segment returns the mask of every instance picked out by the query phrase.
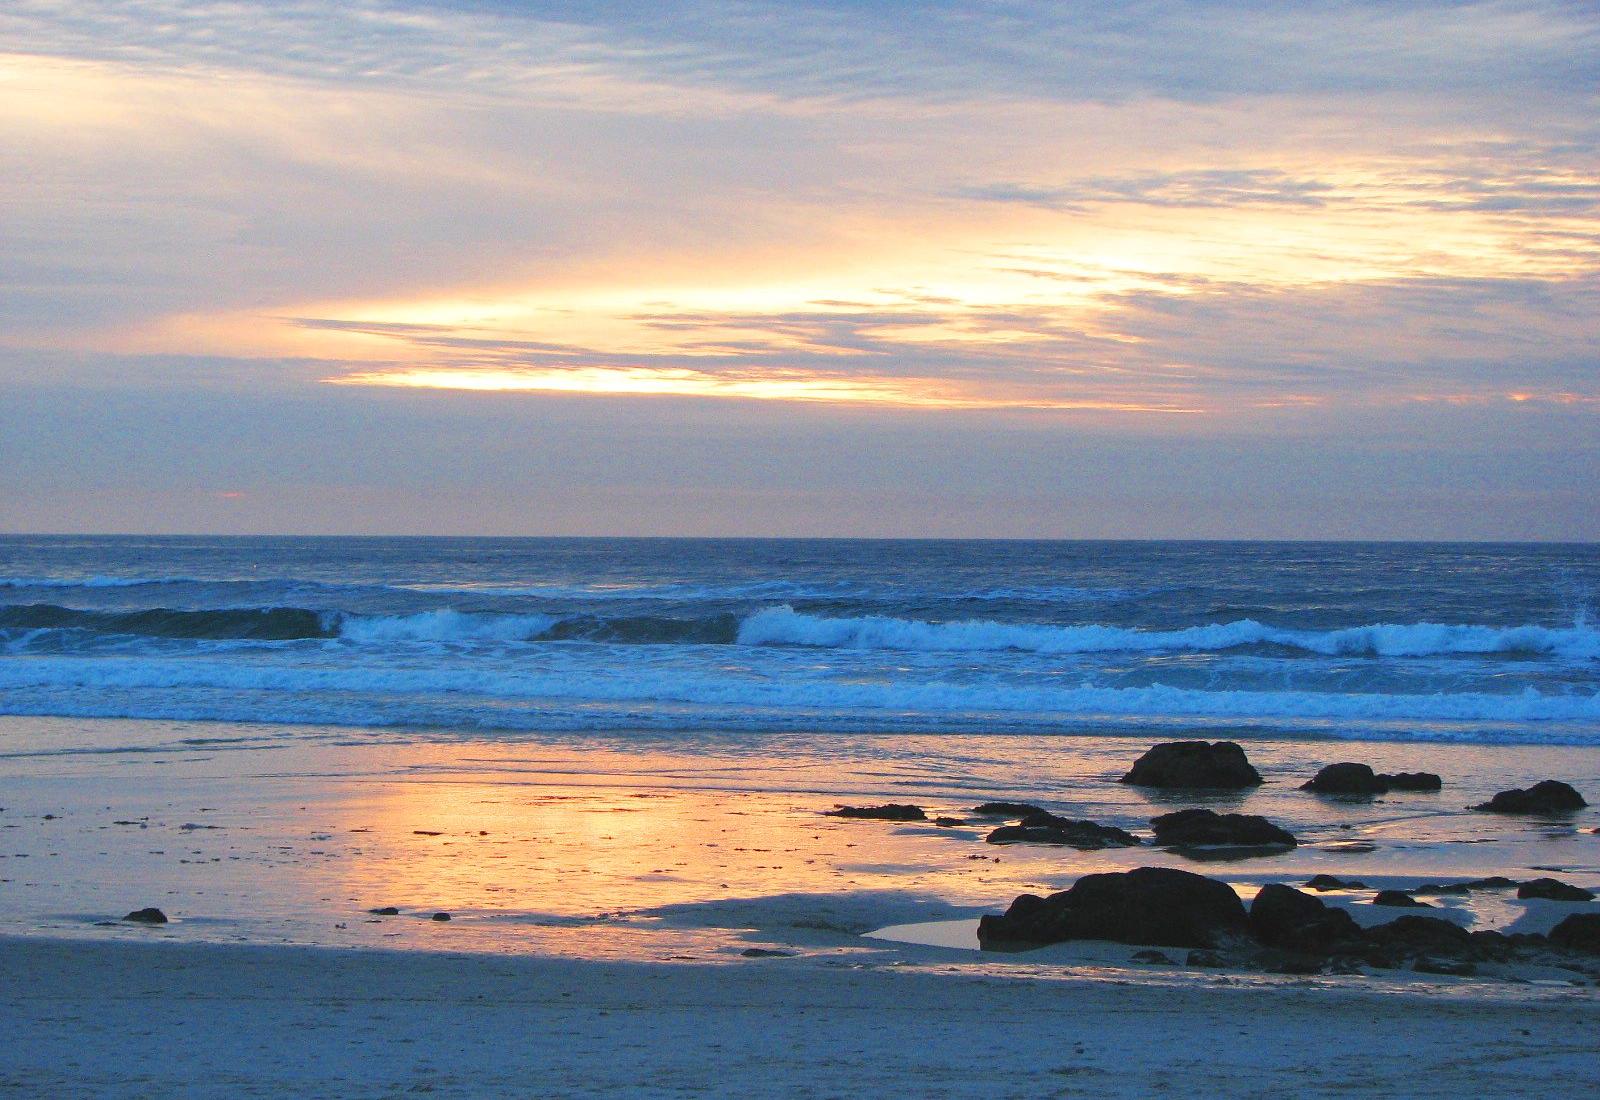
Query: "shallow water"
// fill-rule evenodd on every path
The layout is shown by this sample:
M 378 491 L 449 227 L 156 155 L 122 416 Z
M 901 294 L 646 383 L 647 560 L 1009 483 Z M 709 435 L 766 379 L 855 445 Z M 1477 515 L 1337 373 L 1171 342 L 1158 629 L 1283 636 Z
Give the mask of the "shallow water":
M 884 925 L 967 919 L 1004 908 L 1017 893 L 1062 890 L 1082 873 L 1150 864 L 1182 866 L 1231 881 L 1247 896 L 1264 881 L 1301 881 L 1318 871 L 1362 879 L 1372 889 L 1494 874 L 1526 879 L 1546 873 L 1600 888 L 1600 811 L 1553 823 L 1466 811 L 1497 789 L 1557 776 L 1600 798 L 1600 759 L 1591 749 L 1262 740 L 1248 746 L 1268 785 L 1239 795 L 1171 796 L 1114 782 L 1148 742 L 1120 737 L 679 734 L 506 740 L 424 731 L 117 720 L 0 718 L 4 783 L 0 806 L 0 930 L 78 936 L 146 936 L 655 958 L 732 956 L 749 943 L 847 948 Z M 979 800 L 1020 799 L 1147 834 L 1149 817 L 1194 803 L 1265 815 L 1299 835 L 1302 847 L 1275 857 L 1200 865 L 1149 847 L 1098 852 L 983 843 L 991 822 L 949 828 L 822 817 L 836 802 L 911 802 L 959 818 Z M 1352 802 L 1319 798 L 1296 788 L 1321 765 L 1346 756 L 1386 770 L 1437 770 L 1445 791 Z M 1466 922 L 1489 928 L 1554 920 L 1504 893 L 1442 900 Z M 96 926 L 150 904 L 178 919 L 164 929 Z M 365 910 L 392 904 L 406 911 L 398 918 L 373 918 Z M 452 913 L 448 925 L 426 919 L 437 910 Z

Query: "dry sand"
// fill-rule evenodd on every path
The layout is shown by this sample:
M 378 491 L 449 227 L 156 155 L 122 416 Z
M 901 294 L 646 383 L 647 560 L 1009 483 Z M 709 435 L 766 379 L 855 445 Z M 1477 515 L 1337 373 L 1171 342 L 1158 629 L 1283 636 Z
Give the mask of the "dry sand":
M 757 958 L 730 964 L 661 964 L 209 944 L 72 942 L 0 939 L 0 981 L 6 991 L 5 1042 L 0 1045 L 0 1094 L 35 1097 L 334 1096 L 657 1096 L 1030 1098 L 1048 1096 L 1593 1096 L 1600 1004 L 1591 991 L 1533 986 L 1468 987 L 1450 980 L 1359 988 L 1322 982 L 1153 973 L 1146 979 L 943 973 L 938 950 L 908 951 L 900 966 L 860 966 L 829 957 Z

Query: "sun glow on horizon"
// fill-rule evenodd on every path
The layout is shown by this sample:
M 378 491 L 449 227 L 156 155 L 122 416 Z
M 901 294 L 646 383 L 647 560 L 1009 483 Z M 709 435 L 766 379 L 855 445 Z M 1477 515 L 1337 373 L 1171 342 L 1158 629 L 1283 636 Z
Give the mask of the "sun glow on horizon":
M 320 379 L 325 384 L 487 392 L 532 392 L 607 395 L 702 397 L 888 406 L 931 409 L 1040 410 L 1083 410 L 1136 413 L 1199 414 L 1205 409 L 1177 404 L 1087 399 L 1079 400 L 985 394 L 980 389 L 918 379 L 848 378 L 786 374 L 766 377 L 724 377 L 678 368 L 578 367 L 552 369 L 502 370 L 408 368 L 350 373 Z

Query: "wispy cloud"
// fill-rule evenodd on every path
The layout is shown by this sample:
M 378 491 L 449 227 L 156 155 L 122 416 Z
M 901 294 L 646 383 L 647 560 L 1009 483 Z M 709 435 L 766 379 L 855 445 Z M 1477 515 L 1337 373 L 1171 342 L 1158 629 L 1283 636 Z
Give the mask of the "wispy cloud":
M 714 405 L 726 418 L 864 410 L 883 418 L 1115 421 L 1126 432 L 1226 433 L 1269 420 L 1309 433 L 1351 432 L 1356 410 L 1411 409 L 1539 421 L 1552 439 L 1593 428 L 1600 292 L 1600 11 L 1564 0 L 1339 1 L 1317 8 L 1239 0 L 1146 4 L 672 0 L 659 6 L 504 1 L 237 4 L 205 0 L 15 0 L 0 11 L 0 380 L 158 393 L 230 387 L 309 404 L 604 400 L 610 406 Z M 1428 419 L 1415 446 L 1439 453 L 1456 442 Z

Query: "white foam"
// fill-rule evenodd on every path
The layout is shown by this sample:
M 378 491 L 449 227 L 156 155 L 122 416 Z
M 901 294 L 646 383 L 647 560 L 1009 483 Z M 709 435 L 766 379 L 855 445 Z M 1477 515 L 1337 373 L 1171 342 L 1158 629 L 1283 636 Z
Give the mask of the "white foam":
M 368 616 L 346 615 L 339 618 L 339 637 L 365 644 L 420 641 L 441 642 L 527 641 L 537 638 L 549 630 L 558 620 L 553 616 L 538 614 L 490 614 L 458 612 L 452 609 L 437 609 L 408 615 L 394 616 Z
M 1164 631 L 1152 631 L 1093 624 L 1070 626 L 1021 624 L 976 620 L 940 623 L 875 616 L 829 618 L 798 612 L 786 605 L 756 612 L 742 622 L 737 639 L 745 645 L 794 645 L 838 648 L 897 649 L 935 652 L 1016 650 L 1043 653 L 1218 651 L 1252 645 L 1276 645 L 1324 655 L 1414 656 L 1530 652 L 1575 659 L 1600 658 L 1600 631 L 1581 623 L 1566 628 L 1531 625 L 1504 627 L 1426 623 L 1368 625 L 1325 631 L 1296 630 L 1269 626 L 1250 619 Z
M 426 722 L 444 696 L 463 707 L 482 708 L 551 700 L 565 704 L 636 703 L 642 708 L 679 707 L 675 719 L 687 727 L 704 726 L 712 716 L 699 708 L 746 708 L 768 712 L 762 722 L 792 725 L 823 715 L 891 716 L 898 722 L 915 715 L 933 725 L 981 720 L 984 715 L 1009 715 L 1026 724 L 1045 727 L 1064 718 L 1101 716 L 1161 719 L 1355 720 L 1385 722 L 1591 723 L 1600 719 L 1600 693 L 1556 695 L 1526 689 L 1519 693 L 1392 694 L 1271 690 L 1208 690 L 1168 687 L 1031 686 L 940 681 L 858 682 L 795 674 L 735 678 L 714 668 L 669 667 L 618 658 L 620 647 L 609 647 L 604 657 L 539 664 L 529 660 L 462 663 L 377 664 L 252 662 L 196 657 L 26 657 L 0 662 L 0 692 L 32 694 L 32 703 L 10 694 L 0 695 L 2 713 L 77 713 L 37 709 L 46 695 L 64 707 L 84 706 L 88 693 L 126 708 L 126 716 L 141 716 L 140 707 L 162 706 L 164 693 L 200 690 L 267 693 L 267 700 L 239 700 L 238 720 L 273 721 L 272 708 L 280 706 L 302 720 L 319 705 L 318 695 L 380 697 L 386 723 Z M 524 728 L 539 728 L 536 712 L 518 720 Z M 1546 739 L 1530 729 L 1529 740 Z

